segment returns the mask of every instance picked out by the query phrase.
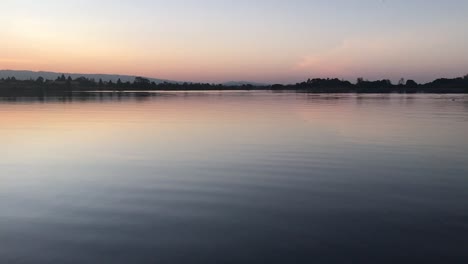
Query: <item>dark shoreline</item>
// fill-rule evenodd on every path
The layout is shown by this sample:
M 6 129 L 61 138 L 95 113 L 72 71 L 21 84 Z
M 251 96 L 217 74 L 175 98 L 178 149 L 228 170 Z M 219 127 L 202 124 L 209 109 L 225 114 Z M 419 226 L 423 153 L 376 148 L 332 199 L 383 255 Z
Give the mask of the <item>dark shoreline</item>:
M 35 80 L 16 80 L 13 76 L 12 78 L 0 79 L 0 96 L 4 97 L 27 96 L 56 96 L 71 95 L 82 92 L 109 92 L 118 93 L 135 92 L 142 93 L 146 92 L 171 91 L 249 91 L 257 90 L 280 91 L 288 91 L 312 93 L 328 93 L 332 94 L 343 93 L 370 94 L 368 93 L 385 94 L 395 93 L 406 94 L 424 93 L 429 94 L 468 94 L 468 76 L 451 79 L 438 79 L 432 82 L 424 84 L 419 84 L 411 80 L 405 82 L 402 78 L 398 84 L 392 84 L 390 80 L 369 81 L 359 78 L 356 83 L 337 79 L 310 79 L 304 82 L 287 85 L 277 84 L 265 86 L 244 85 L 234 86 L 228 86 L 219 84 L 199 83 L 156 83 L 144 78 L 140 77 L 135 78 L 134 82 L 123 82 L 119 81 L 115 83 L 111 81 L 107 82 L 100 80 L 89 79 L 82 77 L 74 79 L 63 75 L 55 80 L 46 80 L 42 78 Z

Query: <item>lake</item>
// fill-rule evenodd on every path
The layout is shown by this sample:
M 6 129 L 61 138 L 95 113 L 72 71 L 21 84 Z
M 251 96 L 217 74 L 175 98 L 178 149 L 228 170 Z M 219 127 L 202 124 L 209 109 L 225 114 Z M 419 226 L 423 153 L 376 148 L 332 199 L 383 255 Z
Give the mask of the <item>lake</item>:
M 319 94 L 243 91 L 207 92 L 99 93 L 66 97 L 0 99 L 0 263 L 297 263 L 468 263 L 468 95 L 389 95 Z

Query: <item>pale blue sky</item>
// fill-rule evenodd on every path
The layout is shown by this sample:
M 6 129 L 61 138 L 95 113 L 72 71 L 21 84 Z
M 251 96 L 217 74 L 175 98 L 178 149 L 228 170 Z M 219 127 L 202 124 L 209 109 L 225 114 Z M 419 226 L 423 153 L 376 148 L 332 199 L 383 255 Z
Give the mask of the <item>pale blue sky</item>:
M 388 78 L 395 80 L 402 77 L 426 81 L 442 76 L 453 77 L 468 73 L 468 1 L 377 0 L 317 1 L 241 0 L 233 1 L 213 0 L 129 1 L 51 0 L 41 1 L 3 0 L 0 4 L 0 36 L 5 40 L 0 42 L 0 68 L 106 73 L 135 74 L 170 79 L 214 82 L 232 80 L 248 80 L 266 82 L 295 82 L 311 77 L 337 77 L 351 79 L 361 76 L 369 79 Z

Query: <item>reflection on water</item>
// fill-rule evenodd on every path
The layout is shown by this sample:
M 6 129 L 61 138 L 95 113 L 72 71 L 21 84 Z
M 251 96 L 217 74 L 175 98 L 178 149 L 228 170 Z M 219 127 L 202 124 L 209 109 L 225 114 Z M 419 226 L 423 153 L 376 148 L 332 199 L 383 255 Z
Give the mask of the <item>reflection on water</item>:
M 4 98 L 0 100 L 0 213 L 0 263 L 315 263 L 467 263 L 468 236 L 468 97 L 461 95 L 314 95 L 295 93 L 236 92 L 151 93 L 93 93 L 51 98 Z

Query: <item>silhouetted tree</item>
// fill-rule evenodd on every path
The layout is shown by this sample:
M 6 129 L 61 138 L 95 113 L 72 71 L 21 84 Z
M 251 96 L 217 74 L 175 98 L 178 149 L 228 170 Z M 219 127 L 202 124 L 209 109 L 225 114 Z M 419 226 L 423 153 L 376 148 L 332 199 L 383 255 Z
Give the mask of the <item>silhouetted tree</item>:
M 86 77 L 80 77 L 75 80 L 78 84 L 79 87 L 84 88 L 91 88 L 96 87 L 96 83 L 92 80 L 87 79 Z
M 135 88 L 149 88 L 151 84 L 149 79 L 148 79 L 141 77 L 136 77 L 134 81 L 134 84 Z
M 39 76 L 36 80 L 36 83 L 41 84 L 43 84 L 45 80 L 44 79 L 44 78 L 40 76 L 40 78 Z
M 69 90 L 71 88 L 72 84 L 72 79 L 69 75 L 68 78 L 66 80 L 66 86 Z
M 99 87 L 103 87 L 104 85 L 103 81 L 101 80 L 103 79 L 99 79 L 98 85 Z
M 117 89 L 120 91 L 124 90 L 124 86 L 125 86 L 119 77 L 116 84 Z
M 398 85 L 403 86 L 405 83 L 405 79 L 403 78 L 401 78 L 398 83 Z
M 65 82 L 66 80 L 66 78 L 64 74 L 60 75 L 62 76 L 57 77 L 56 81 L 59 82 Z
M 418 84 L 413 80 L 407 80 L 406 85 L 407 87 L 411 87 L 413 88 L 418 86 Z

